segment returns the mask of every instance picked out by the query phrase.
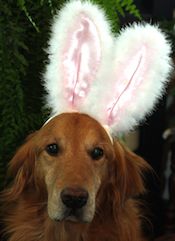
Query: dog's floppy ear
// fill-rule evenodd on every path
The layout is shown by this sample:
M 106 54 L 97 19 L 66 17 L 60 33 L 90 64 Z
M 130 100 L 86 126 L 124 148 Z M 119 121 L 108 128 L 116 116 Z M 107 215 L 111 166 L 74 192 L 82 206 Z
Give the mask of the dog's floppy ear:
M 8 174 L 9 176 L 14 178 L 13 185 L 8 190 L 8 198 L 10 198 L 14 200 L 16 200 L 23 191 L 25 187 L 33 181 L 33 173 L 35 157 L 35 153 L 33 145 L 33 138 L 35 134 L 36 133 L 32 134 L 27 138 L 25 143 L 20 147 L 12 159 L 9 164 Z
M 110 176 L 114 191 L 118 193 L 117 196 L 118 201 L 122 201 L 122 202 L 128 199 L 129 198 L 137 196 L 144 193 L 145 190 L 143 180 L 144 172 L 148 170 L 149 169 L 149 165 L 140 157 L 128 149 L 118 142 L 114 142 L 115 157 L 110 168 L 111 172 Z

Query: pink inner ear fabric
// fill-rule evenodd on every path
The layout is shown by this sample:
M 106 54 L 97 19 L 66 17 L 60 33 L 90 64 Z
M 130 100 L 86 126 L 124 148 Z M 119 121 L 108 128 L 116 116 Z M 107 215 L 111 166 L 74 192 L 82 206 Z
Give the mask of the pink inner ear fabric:
M 69 107 L 76 110 L 88 93 L 92 82 L 95 79 L 97 70 L 100 63 L 101 56 L 101 52 L 100 41 L 96 27 L 92 21 L 83 13 L 82 13 L 77 17 L 73 26 L 69 31 L 67 37 L 63 54 L 63 66 L 62 72 L 63 70 L 63 76 L 64 80 L 63 80 L 65 92 L 65 97 L 69 104 Z
M 108 121 L 107 121 L 109 126 L 113 124 L 115 122 L 120 119 L 121 114 L 129 104 L 133 101 L 134 104 L 134 100 L 135 90 L 139 91 L 138 85 L 139 86 L 140 86 L 145 77 L 146 70 L 147 66 L 150 63 L 146 63 L 146 47 L 142 46 L 129 60 L 125 60 L 124 64 L 120 64 L 120 68 L 117 70 L 121 72 L 116 74 L 119 75 L 115 77 L 119 80 L 116 81 L 116 85 L 112 91 L 115 92 L 115 95 L 112 102 L 108 105 L 107 110 L 107 117 Z

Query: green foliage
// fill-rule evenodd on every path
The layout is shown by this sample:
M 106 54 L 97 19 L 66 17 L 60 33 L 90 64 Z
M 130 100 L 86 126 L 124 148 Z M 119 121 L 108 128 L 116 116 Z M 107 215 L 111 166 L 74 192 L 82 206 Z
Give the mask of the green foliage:
M 17 0 L 17 3 L 21 10 L 24 11 L 24 12 L 26 16 L 29 20 L 33 26 L 36 30 L 38 33 L 39 31 L 39 29 L 36 24 L 33 20 L 28 11 L 25 4 L 25 0 Z
M 141 18 L 141 16 L 133 0 L 107 0 L 109 1 L 103 0 L 91 0 L 91 2 L 97 3 L 102 6 L 103 9 L 105 10 L 108 17 L 112 25 L 112 29 L 115 33 L 116 32 L 118 31 L 120 27 L 120 23 L 119 16 L 125 17 L 125 14 L 128 13 L 132 15 L 140 20 Z
M 38 0 L 34 1 L 20 0 L 15 1 L 11 0 L 2 0 L 0 3 L 0 64 L 0 188 L 3 186 L 7 164 L 17 148 L 22 142 L 27 134 L 40 127 L 46 118 L 47 113 L 43 109 L 42 97 L 44 93 L 41 83 L 42 73 L 44 69 L 43 64 L 47 58 L 46 54 L 43 49 L 47 47 L 46 43 L 48 39 L 49 25 L 50 21 L 55 13 L 65 1 L 63 0 Z M 113 30 L 118 31 L 119 27 L 119 19 L 118 14 L 124 16 L 126 11 L 140 18 L 139 13 L 132 0 L 91 0 L 101 5 L 106 11 L 109 18 L 113 24 Z
M 26 60 L 21 52 L 27 48 L 25 44 L 22 40 L 24 35 L 24 31 L 20 27 L 16 26 L 17 18 L 14 18 L 14 21 L 12 21 L 13 17 L 13 13 L 6 2 L 4 3 L 1 2 L 0 5 L 1 12 L 0 25 L 1 32 L 0 39 L 0 74 L 1 78 L 0 83 L 0 111 L 1 109 L 0 117 L 1 121 L 0 122 L 0 138 L 1 170 L 0 175 L 2 178 L 5 166 L 6 154 L 8 158 L 9 151 L 11 152 L 10 148 L 14 149 L 13 148 L 16 141 L 18 130 L 19 132 L 19 120 L 23 119 L 23 92 L 20 83 L 19 79 L 24 75 L 27 64 Z
M 129 12 L 132 15 L 138 18 L 139 19 L 141 19 L 141 17 L 140 13 L 137 8 L 135 4 L 134 5 L 133 0 L 116 0 L 117 5 L 116 3 L 117 7 L 118 5 L 118 10 L 123 17 L 125 14 L 125 12 Z
M 5 172 L 8 160 L 9 160 L 17 147 L 26 134 L 32 129 L 36 129 L 42 121 L 41 105 L 37 110 L 36 103 L 34 105 L 34 99 L 32 95 L 34 84 L 32 77 L 29 80 L 27 74 L 31 67 L 30 52 L 30 43 L 35 41 L 29 41 L 28 37 L 34 38 L 34 33 L 32 37 L 32 31 L 28 32 L 30 29 L 29 25 L 26 29 L 26 17 L 22 15 L 20 9 L 17 8 L 16 3 L 10 0 L 5 2 L 0 2 L 1 15 L 0 16 L 0 30 L 1 28 L 0 37 L 0 134 L 0 187 L 3 185 L 3 181 L 5 176 Z M 31 107 L 27 106 L 30 101 Z M 32 61 L 36 61 L 35 57 Z M 37 97 L 39 95 L 35 92 Z M 35 74 L 37 73 L 31 72 Z
M 120 14 L 123 18 L 124 17 L 126 12 L 134 16 L 140 20 L 141 20 L 141 16 L 139 11 L 135 5 L 133 0 L 107 0 L 109 1 L 103 0 L 90 0 L 91 2 L 96 3 L 101 6 L 105 10 L 108 17 L 112 24 L 112 28 L 114 32 L 118 31 L 120 22 L 119 20 L 119 16 Z M 24 11 L 25 14 L 28 19 L 36 30 L 39 33 L 39 29 L 34 19 L 33 15 L 30 14 L 27 7 L 26 8 L 27 1 L 23 0 L 17 0 L 18 5 L 22 11 Z M 64 0 L 57 2 L 53 0 L 41 0 L 37 3 L 42 7 L 48 5 L 52 15 L 56 14 L 55 13 L 56 7 L 63 5 L 66 1 Z

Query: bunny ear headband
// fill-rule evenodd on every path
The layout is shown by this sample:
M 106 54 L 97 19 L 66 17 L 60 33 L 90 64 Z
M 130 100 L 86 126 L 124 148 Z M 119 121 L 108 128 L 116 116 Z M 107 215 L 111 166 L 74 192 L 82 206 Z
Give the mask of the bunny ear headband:
M 156 101 L 162 94 L 171 70 L 170 51 L 170 45 L 159 28 L 148 24 L 134 24 L 122 30 L 117 37 L 112 36 L 109 23 L 102 9 L 89 2 L 74 1 L 65 4 L 65 6 L 55 18 L 52 28 L 51 39 L 49 43 L 49 63 L 46 70 L 45 76 L 45 87 L 48 93 L 47 100 L 48 105 L 52 110 L 52 116 L 65 112 L 69 112 L 74 111 L 88 114 L 100 122 L 103 126 L 108 126 L 111 134 L 130 130 L 144 119 L 145 115 L 151 112 Z

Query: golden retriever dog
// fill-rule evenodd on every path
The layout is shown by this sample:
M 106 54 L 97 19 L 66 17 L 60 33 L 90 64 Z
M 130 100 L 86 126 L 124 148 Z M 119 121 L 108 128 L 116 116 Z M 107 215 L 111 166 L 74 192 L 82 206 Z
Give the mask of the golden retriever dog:
M 1 194 L 4 229 L 3 234 L 8 241 L 143 241 L 141 211 L 138 199 L 139 195 L 144 193 L 143 174 L 149 167 L 146 162 L 123 146 L 119 141 L 112 138 L 103 126 L 107 126 L 112 136 L 132 130 L 150 113 L 165 89 L 172 68 L 170 58 L 171 46 L 166 37 L 158 27 L 147 24 L 134 24 L 123 29 L 116 36 L 112 32 L 108 18 L 103 10 L 89 1 L 74 0 L 68 1 L 54 18 L 47 50 L 48 62 L 43 78 L 43 85 L 47 94 L 45 103 L 51 112 L 51 118 L 40 130 L 29 136 L 24 144 L 18 151 L 10 163 L 9 170 L 14 179 L 12 185 Z
M 19 148 L 16 154 L 10 162 L 10 172 L 15 177 L 12 185 L 2 193 L 1 198 L 3 202 L 3 220 L 5 224 L 4 234 L 8 239 L 8 241 L 139 241 L 144 240 L 142 236 L 142 224 L 140 208 L 136 197 L 144 192 L 144 188 L 142 175 L 144 170 L 149 168 L 147 163 L 141 158 L 127 149 L 117 140 L 112 141 L 103 127 L 96 120 L 85 114 L 75 113 L 64 113 L 57 116 L 52 119 L 38 131 L 28 137 L 23 146 Z

